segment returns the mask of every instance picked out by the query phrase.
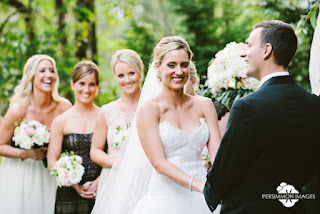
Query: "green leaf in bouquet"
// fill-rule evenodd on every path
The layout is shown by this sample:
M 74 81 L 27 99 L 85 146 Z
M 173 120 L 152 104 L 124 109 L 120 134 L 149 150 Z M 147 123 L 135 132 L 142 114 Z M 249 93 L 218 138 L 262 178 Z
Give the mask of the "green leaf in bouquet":
M 241 93 L 238 93 L 235 98 L 234 101 L 240 99 L 242 97 Z
M 226 102 L 224 104 L 229 111 L 230 111 L 232 104 L 233 103 L 230 97 L 226 97 L 229 99 L 226 99 Z M 232 103 L 231 104 L 231 102 L 232 102 Z

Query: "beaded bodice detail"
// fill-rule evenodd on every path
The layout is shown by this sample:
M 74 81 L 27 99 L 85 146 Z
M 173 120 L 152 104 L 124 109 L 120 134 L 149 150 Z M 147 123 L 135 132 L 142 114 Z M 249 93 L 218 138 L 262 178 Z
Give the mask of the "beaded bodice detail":
M 121 144 L 126 143 L 127 139 L 127 136 L 126 136 L 130 129 L 135 113 L 135 112 L 130 113 L 122 112 L 117 105 L 117 101 L 113 101 L 101 107 L 105 111 L 106 121 L 108 129 L 107 136 L 108 150 L 108 154 L 111 156 L 116 156 L 116 155 L 119 150 L 121 146 Z
M 183 130 L 175 128 L 168 122 L 164 121 L 159 124 L 159 129 L 160 137 L 164 147 L 167 160 L 172 163 L 178 167 L 187 174 L 205 183 L 206 177 L 206 170 L 203 164 L 201 157 L 201 153 L 204 147 L 207 143 L 209 138 L 209 131 L 206 123 L 204 118 L 200 118 L 200 126 L 196 128 L 191 132 L 189 133 Z M 194 197 L 196 192 L 192 192 L 187 189 L 172 182 L 169 178 L 154 171 L 153 177 L 152 177 L 150 185 L 149 194 L 154 195 L 169 195 L 177 197 Z

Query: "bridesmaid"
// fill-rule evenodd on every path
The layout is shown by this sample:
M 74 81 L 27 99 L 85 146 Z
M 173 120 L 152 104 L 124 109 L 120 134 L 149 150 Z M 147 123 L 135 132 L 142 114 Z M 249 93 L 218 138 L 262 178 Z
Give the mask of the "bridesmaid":
M 61 153 L 67 151 L 74 151 L 75 154 L 81 156 L 83 160 L 82 164 L 85 168 L 85 172 L 80 183 L 76 184 L 71 187 L 59 187 L 57 191 L 55 210 L 55 214 L 72 213 L 82 213 L 80 214 L 90 213 L 94 205 L 95 199 L 101 167 L 97 165 L 90 160 L 90 149 L 94 126 L 100 108 L 96 106 L 93 102 L 98 93 L 99 77 L 99 70 L 96 64 L 90 61 L 81 61 L 75 65 L 71 83 L 71 87 L 74 92 L 75 100 L 74 106 L 55 119 L 52 124 L 51 141 L 48 150 L 48 165 L 49 169 L 52 169 L 59 158 Z
M 3 156 L 0 168 L 0 213 L 13 214 L 49 214 L 53 213 L 56 188 L 55 180 L 44 166 L 41 160 L 46 157 L 46 148 L 42 147 L 35 149 L 25 150 L 14 146 L 11 141 L 16 127 L 14 122 L 19 121 L 24 119 L 28 121 L 35 120 L 43 124 L 49 129 L 51 128 L 51 123 L 54 118 L 71 107 L 71 103 L 67 100 L 59 96 L 58 91 L 59 79 L 54 59 L 46 55 L 33 55 L 26 63 L 24 67 L 23 74 L 20 84 L 15 89 L 14 94 L 10 101 L 10 105 L 1 123 L 0 132 L 0 155 Z
M 122 143 L 125 143 L 127 134 L 130 128 L 131 123 L 135 114 L 141 91 L 140 87 L 143 74 L 143 64 L 141 59 L 135 51 L 127 49 L 117 51 L 112 57 L 111 65 L 114 76 L 122 92 L 122 96 L 118 99 L 102 106 L 103 112 L 100 112 L 100 116 L 96 122 L 90 154 L 93 161 L 103 167 L 100 178 L 99 189 L 100 191 L 101 186 L 106 178 L 112 166 L 116 156 Z M 108 143 L 108 154 L 104 152 L 106 139 Z

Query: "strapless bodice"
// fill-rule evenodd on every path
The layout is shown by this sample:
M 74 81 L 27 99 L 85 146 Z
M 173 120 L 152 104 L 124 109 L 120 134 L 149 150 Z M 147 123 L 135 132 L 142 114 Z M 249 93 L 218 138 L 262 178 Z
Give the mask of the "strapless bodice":
M 201 153 L 204 146 L 208 143 L 209 133 L 208 128 L 204 118 L 200 118 L 200 126 L 196 128 L 191 132 L 189 133 L 184 130 L 178 129 L 174 127 L 168 122 L 164 121 L 159 124 L 159 129 L 160 137 L 164 147 L 166 155 L 167 160 L 173 159 L 177 159 L 181 158 L 185 161 L 192 160 L 192 161 L 197 160 L 201 160 Z
M 187 174 L 203 182 L 206 180 L 206 171 L 201 158 L 201 153 L 209 138 L 209 131 L 204 118 L 200 118 L 200 126 L 196 128 L 190 133 L 173 127 L 169 122 L 164 121 L 159 124 L 159 133 L 164 147 L 167 160 L 175 165 Z M 154 171 L 150 184 L 149 191 L 149 196 L 157 197 L 195 197 L 193 196 L 203 197 L 200 193 L 192 192 L 187 189 L 172 182 L 169 178 Z

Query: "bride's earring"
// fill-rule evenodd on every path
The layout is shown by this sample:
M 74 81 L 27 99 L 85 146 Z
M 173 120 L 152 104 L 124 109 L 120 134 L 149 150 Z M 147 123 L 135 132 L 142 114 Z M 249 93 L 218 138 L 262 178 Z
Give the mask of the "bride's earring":
M 161 75 L 159 71 L 157 74 L 158 79 L 162 80 L 161 79 Z

